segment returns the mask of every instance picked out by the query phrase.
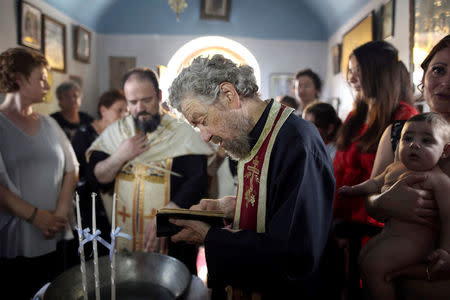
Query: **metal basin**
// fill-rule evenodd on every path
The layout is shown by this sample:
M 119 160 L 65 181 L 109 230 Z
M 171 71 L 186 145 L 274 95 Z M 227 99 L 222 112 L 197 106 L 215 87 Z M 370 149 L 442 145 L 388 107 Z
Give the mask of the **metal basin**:
M 116 299 L 176 299 L 180 297 L 184 294 L 190 283 L 191 275 L 186 266 L 175 258 L 156 253 L 148 253 L 134 252 L 135 253 L 116 254 Z M 83 300 L 82 281 L 80 267 L 79 265 L 68 270 L 56 278 L 50 285 L 46 291 L 44 296 L 44 300 L 54 300 L 58 299 L 71 300 Z M 99 258 L 99 271 L 101 295 L 101 299 L 111 299 L 110 292 L 111 287 L 110 284 L 111 273 L 109 256 L 104 256 Z M 95 299 L 94 265 L 92 259 L 86 263 L 87 290 L 89 299 Z

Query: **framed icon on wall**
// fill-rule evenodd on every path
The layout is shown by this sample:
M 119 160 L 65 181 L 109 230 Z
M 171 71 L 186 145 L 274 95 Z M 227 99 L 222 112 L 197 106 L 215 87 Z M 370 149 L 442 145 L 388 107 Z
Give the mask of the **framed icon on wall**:
M 370 14 L 363 19 L 356 25 L 346 33 L 344 34 L 342 42 L 342 52 L 341 67 L 341 71 L 346 78 L 349 58 L 350 55 L 354 49 L 368 42 L 373 40 L 373 27 L 374 15 L 372 11 Z
M 91 48 L 92 47 L 91 32 L 85 28 L 81 26 L 76 26 L 75 31 L 75 41 L 74 58 L 79 61 L 81 62 L 88 63 L 90 62 Z
M 229 21 L 230 17 L 231 0 L 201 0 L 200 13 L 200 19 L 212 19 L 225 21 Z
M 41 11 L 37 8 L 26 2 L 20 2 L 19 28 L 18 33 L 18 44 L 40 51 L 42 50 L 42 30 L 42 15 Z
M 44 54 L 52 70 L 53 70 L 65 73 L 66 71 L 66 26 L 62 23 L 44 14 L 43 27 L 43 34 Z

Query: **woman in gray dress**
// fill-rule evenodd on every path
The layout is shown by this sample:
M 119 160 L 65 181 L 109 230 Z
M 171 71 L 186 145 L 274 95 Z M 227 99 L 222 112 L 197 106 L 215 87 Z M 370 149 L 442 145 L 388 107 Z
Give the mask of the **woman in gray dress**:
M 21 48 L 11 48 L 0 54 L 0 91 L 6 94 L 5 100 L 0 106 L 0 268 L 0 281 L 4 287 L 2 293 L 14 295 L 13 299 L 30 299 L 41 286 L 55 277 L 59 269 L 56 248 L 58 234 L 65 229 L 72 206 L 72 199 L 77 180 L 78 164 L 68 139 L 52 118 L 33 112 L 32 105 L 43 101 L 50 87 L 47 81 L 48 63 L 41 53 Z

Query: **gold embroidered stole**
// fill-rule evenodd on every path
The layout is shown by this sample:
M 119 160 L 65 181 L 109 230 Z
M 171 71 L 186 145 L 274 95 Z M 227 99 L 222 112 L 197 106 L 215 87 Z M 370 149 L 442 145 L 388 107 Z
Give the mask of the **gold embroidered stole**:
M 267 191 L 267 181 L 270 158 L 273 146 L 280 129 L 293 110 L 282 105 L 274 100 L 263 130 L 257 142 L 248 157 L 240 160 L 238 164 L 238 190 L 233 229 L 249 229 L 258 232 L 265 232 L 265 226 Z
M 132 235 L 132 240 L 120 239 L 116 241 L 118 251 L 125 249 L 132 251 L 142 251 L 144 247 L 144 231 L 150 220 L 155 217 L 157 209 L 164 207 L 170 200 L 170 173 L 162 169 L 170 170 L 172 165 L 172 159 L 170 158 L 156 164 L 148 165 L 141 164 L 129 165 L 126 168 L 122 169 L 116 178 L 115 187 L 114 189 L 117 197 L 116 224 L 121 227 L 123 231 Z

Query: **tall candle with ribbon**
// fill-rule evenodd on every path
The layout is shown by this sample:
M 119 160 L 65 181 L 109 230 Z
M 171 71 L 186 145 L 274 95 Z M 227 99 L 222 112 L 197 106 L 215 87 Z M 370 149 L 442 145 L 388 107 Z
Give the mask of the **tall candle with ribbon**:
M 85 261 L 84 247 L 82 246 L 83 236 L 80 209 L 79 200 L 79 196 L 77 192 L 76 194 L 76 206 L 77 218 L 78 236 L 80 248 L 80 267 L 82 279 L 83 299 L 86 300 L 88 299 L 87 290 L 86 272 Z
M 113 247 L 109 250 L 112 251 L 111 262 L 111 299 L 114 300 L 116 299 L 115 277 L 115 249 L 114 250 L 115 243 L 111 242 L 111 247 Z M 116 229 L 115 227 L 116 203 L 117 199 L 116 198 L 116 193 L 114 193 L 113 198 L 112 215 L 111 220 L 112 224 L 111 231 L 111 239 L 115 238 L 114 234 Z
M 94 270 L 95 286 L 95 290 L 96 300 L 100 300 L 100 290 L 99 273 L 98 260 L 97 239 L 94 238 L 92 241 L 93 242 L 94 262 Z M 97 229 L 96 228 L 96 193 L 92 193 L 92 234 L 96 235 L 95 234 Z

